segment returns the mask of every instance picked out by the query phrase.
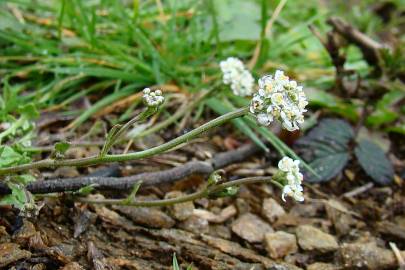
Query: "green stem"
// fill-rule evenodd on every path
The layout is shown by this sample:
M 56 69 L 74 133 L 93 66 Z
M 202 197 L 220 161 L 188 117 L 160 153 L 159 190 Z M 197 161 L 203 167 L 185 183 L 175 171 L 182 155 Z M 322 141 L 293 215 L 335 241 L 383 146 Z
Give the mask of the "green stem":
M 137 122 L 143 121 L 144 120 L 155 112 L 156 112 L 157 108 L 148 107 L 148 108 L 143 111 L 139 114 L 134 117 L 129 121 L 120 127 L 118 131 L 109 138 L 105 143 L 100 153 L 100 156 L 105 156 L 109 151 L 114 144 L 123 134 L 125 132 L 134 124 Z M 114 128 L 110 131 L 111 133 L 114 129 Z
M 144 131 L 132 138 L 132 139 L 141 138 L 154 133 L 170 125 L 177 120 L 187 112 L 191 110 L 193 108 L 202 100 L 212 91 L 207 91 L 200 95 L 199 95 L 192 100 L 187 105 L 183 106 L 172 115 L 165 120 L 161 122 L 156 124 L 150 128 Z
M 192 201 L 203 198 L 229 187 L 238 186 L 245 184 L 250 184 L 262 182 L 268 182 L 276 184 L 279 188 L 280 184 L 272 179 L 272 177 L 268 176 L 262 176 L 258 177 L 249 177 L 227 182 L 209 187 L 206 187 L 203 189 L 194 193 L 175 198 L 166 199 L 150 201 L 128 201 L 127 198 L 123 199 L 99 199 L 79 198 L 78 201 L 86 203 L 96 204 L 113 205 L 124 205 L 138 207 L 154 207 L 167 206 L 185 202 Z
M 221 116 L 187 133 L 161 145 L 142 151 L 132 153 L 100 156 L 93 156 L 85 158 L 60 160 L 47 159 L 32 163 L 0 169 L 0 175 L 10 174 L 30 169 L 47 168 L 54 168 L 66 166 L 74 166 L 76 167 L 93 165 L 107 163 L 128 161 L 141 159 L 153 156 L 170 150 L 181 144 L 186 143 L 210 129 L 221 125 L 233 119 L 246 115 L 249 111 L 247 107 L 245 107 Z

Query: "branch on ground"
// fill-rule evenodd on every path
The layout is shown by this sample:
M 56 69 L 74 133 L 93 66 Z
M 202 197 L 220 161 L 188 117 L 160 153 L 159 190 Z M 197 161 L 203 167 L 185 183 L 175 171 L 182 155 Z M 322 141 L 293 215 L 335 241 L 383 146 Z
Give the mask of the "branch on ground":
M 259 152 L 260 148 L 253 144 L 249 144 L 237 149 L 217 154 L 211 159 L 204 161 L 191 161 L 177 167 L 157 172 L 143 173 L 132 176 L 120 177 L 112 177 L 103 175 L 79 177 L 75 178 L 53 179 L 45 181 L 39 181 L 28 184 L 25 188 L 33 194 L 42 194 L 59 192 L 76 191 L 84 187 L 92 185 L 97 190 L 130 190 L 137 183 L 141 180 L 143 187 L 168 183 L 172 183 L 192 175 L 208 175 L 217 170 L 231 164 L 240 162 L 253 155 Z M 0 182 L 0 195 L 10 194 L 11 191 L 6 184 Z

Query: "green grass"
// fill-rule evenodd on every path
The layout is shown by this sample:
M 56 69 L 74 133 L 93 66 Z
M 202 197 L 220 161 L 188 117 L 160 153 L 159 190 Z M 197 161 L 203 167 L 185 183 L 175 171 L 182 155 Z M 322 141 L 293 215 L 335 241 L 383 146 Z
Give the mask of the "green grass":
M 32 103 L 40 110 L 55 106 L 67 111 L 73 110 L 71 104 L 84 96 L 92 97 L 90 108 L 80 113 L 70 126 L 75 128 L 112 103 L 140 91 L 145 87 L 153 85 L 176 85 L 182 91 L 194 94 L 213 85 L 217 85 L 220 77 L 218 62 L 229 56 L 236 56 L 248 63 L 258 42 L 262 42 L 261 51 L 257 62 L 252 71 L 256 78 L 280 68 L 307 86 L 319 90 L 311 97 L 314 105 L 325 107 L 336 113 L 356 119 L 356 106 L 350 102 L 336 101 L 334 96 L 325 97 L 324 92 L 334 85 L 334 69 L 327 54 L 319 42 L 307 28 L 308 24 L 315 24 L 322 33 L 329 29 L 325 22 L 329 15 L 340 15 L 367 33 L 373 35 L 382 28 L 382 21 L 366 6 L 374 1 L 362 1 L 347 12 L 347 4 L 337 1 L 308 1 L 300 0 L 287 2 L 268 35 L 264 36 L 264 29 L 279 2 L 262 0 L 238 1 L 233 0 L 163 1 L 163 10 L 159 9 L 156 1 L 76 0 L 44 1 L 10 0 L 0 2 L 0 74 L 3 91 L 0 97 L 0 116 L 14 115 L 19 104 Z M 196 106 L 200 111 L 194 119 L 207 107 L 220 115 L 231 108 L 247 103 L 243 100 L 236 100 L 223 84 L 210 96 L 215 102 L 203 100 Z M 281 153 L 291 153 L 282 141 L 277 141 L 268 132 L 246 120 L 238 120 L 233 123 L 242 132 L 264 148 L 263 142 L 268 141 Z M 358 50 L 349 50 L 347 65 L 366 75 L 368 67 Z M 164 123 L 164 127 L 177 124 L 178 117 Z M 130 110 L 137 110 L 136 103 Z M 330 105 L 330 98 L 336 105 Z M 347 108 L 352 110 L 347 116 Z M 125 115 L 131 115 L 131 111 L 127 111 Z

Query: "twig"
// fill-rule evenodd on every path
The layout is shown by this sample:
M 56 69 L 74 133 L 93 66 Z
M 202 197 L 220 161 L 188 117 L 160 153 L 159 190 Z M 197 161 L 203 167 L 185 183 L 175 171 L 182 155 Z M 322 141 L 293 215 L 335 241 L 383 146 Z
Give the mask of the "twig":
M 75 191 L 87 186 L 93 185 L 95 189 L 102 190 L 130 190 L 139 180 L 143 182 L 142 186 L 148 186 L 157 185 L 165 183 L 172 183 L 188 176 L 198 174 L 207 175 L 218 169 L 222 168 L 230 164 L 240 162 L 260 151 L 260 148 L 253 144 L 249 144 L 239 148 L 239 149 L 217 154 L 213 158 L 206 161 L 191 161 L 180 166 L 170 169 L 157 172 L 143 173 L 137 175 L 124 177 L 108 177 L 104 174 L 95 176 L 90 176 L 74 178 L 56 179 L 44 181 L 39 181 L 31 183 L 26 186 L 27 190 L 34 194 L 41 194 L 58 192 Z M 0 195 L 9 194 L 11 191 L 6 184 L 0 182 Z
M 350 198 L 358 195 L 364 192 L 365 192 L 373 187 L 375 185 L 372 183 L 368 183 L 365 185 L 361 186 L 343 194 L 342 197 Z
M 343 79 L 346 74 L 345 70 L 344 65 L 346 61 L 346 57 L 339 52 L 340 47 L 333 32 L 327 32 L 327 38 L 325 39 L 314 25 L 309 25 L 310 31 L 317 37 L 328 53 L 334 66 L 336 70 L 336 77 L 335 81 L 336 87 L 341 93 L 341 94 L 345 94 L 344 88 Z
M 400 267 L 399 270 L 403 270 L 405 267 L 405 261 L 400 251 L 394 242 L 389 242 L 390 247 L 395 255 L 396 259 L 397 259 L 399 267 Z
M 369 64 L 379 67 L 378 63 L 379 63 L 380 56 L 379 51 L 385 47 L 385 46 L 367 36 L 367 35 L 361 32 L 357 29 L 345 22 L 341 19 L 336 17 L 332 17 L 327 21 L 334 29 L 338 33 L 350 42 L 356 44 L 361 50 L 363 54 L 365 59 Z

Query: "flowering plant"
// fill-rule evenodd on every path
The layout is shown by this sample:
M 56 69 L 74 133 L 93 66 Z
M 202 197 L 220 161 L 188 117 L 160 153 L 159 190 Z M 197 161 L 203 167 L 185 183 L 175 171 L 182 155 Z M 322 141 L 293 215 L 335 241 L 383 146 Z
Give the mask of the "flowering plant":
M 303 112 L 307 112 L 305 108 L 308 103 L 302 86 L 299 86 L 296 81 L 292 80 L 284 74 L 282 70 L 277 70 L 274 75 L 266 75 L 258 80 L 258 91 L 254 93 L 254 80 L 251 74 L 244 66 L 241 60 L 234 57 L 230 57 L 225 60 L 220 62 L 220 67 L 223 74 L 223 83 L 230 86 L 236 96 L 248 96 L 253 94 L 250 104 L 249 109 L 260 125 L 268 126 L 275 120 L 279 121 L 285 129 L 292 131 L 299 130 L 299 125 L 304 122 Z M 283 188 L 282 199 L 285 200 L 285 196 L 290 196 L 299 201 L 304 201 L 302 184 L 303 176 L 299 170 L 300 161 L 292 159 L 288 157 L 284 157 L 278 162 L 279 172 L 276 176 L 279 182 L 283 184 Z
M 53 168 L 65 166 L 85 166 L 113 162 L 120 162 L 145 158 L 157 155 L 173 149 L 212 128 L 223 124 L 233 119 L 244 116 L 250 113 L 255 116 L 259 124 L 267 126 L 275 120 L 280 121 L 283 127 L 290 131 L 297 130 L 304 120 L 303 114 L 308 103 L 302 88 L 295 81 L 291 80 L 281 71 L 277 70 L 275 74 L 262 77 L 258 82 L 258 91 L 254 92 L 254 78 L 238 58 L 229 58 L 219 64 L 223 73 L 223 82 L 230 86 L 235 95 L 244 96 L 253 96 L 250 102 L 250 106 L 235 110 L 225 114 L 202 125 L 189 132 L 160 145 L 138 152 L 118 154 L 109 154 L 109 151 L 115 142 L 135 123 L 143 120 L 155 113 L 165 100 L 161 90 L 152 91 L 149 87 L 143 90 L 143 101 L 146 106 L 145 110 L 123 125 L 115 125 L 108 134 L 104 145 L 99 154 L 90 157 L 71 159 L 65 159 L 63 155 L 59 155 L 59 158 L 52 157 L 32 163 L 0 168 L 0 175 L 7 175 L 35 168 Z M 79 199 L 83 202 L 109 204 L 123 204 L 137 206 L 157 206 L 173 204 L 207 196 L 216 196 L 220 194 L 231 195 L 236 191 L 236 186 L 242 184 L 269 181 L 281 187 L 283 201 L 287 195 L 298 201 L 304 201 L 302 184 L 303 176 L 299 170 L 300 161 L 285 157 L 278 163 L 279 171 L 273 177 L 251 178 L 241 179 L 222 183 L 208 184 L 204 190 L 175 199 L 147 202 L 138 202 L 126 199 L 93 200 Z M 64 152 L 70 144 L 64 144 Z

